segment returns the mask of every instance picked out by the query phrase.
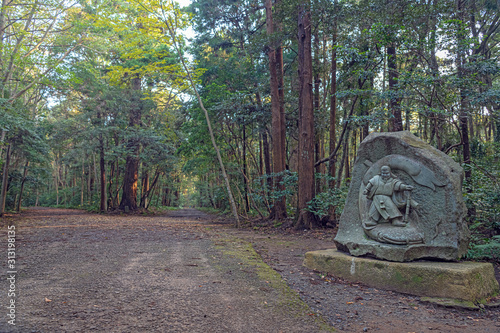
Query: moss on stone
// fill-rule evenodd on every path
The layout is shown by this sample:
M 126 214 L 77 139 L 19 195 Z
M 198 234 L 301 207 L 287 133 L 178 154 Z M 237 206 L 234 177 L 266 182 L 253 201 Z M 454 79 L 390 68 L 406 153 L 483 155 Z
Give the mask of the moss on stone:
M 468 301 L 476 302 L 484 298 L 490 297 L 498 292 L 499 286 L 495 278 L 492 264 L 468 262 L 462 263 L 438 262 L 419 262 L 411 263 L 385 262 L 372 259 L 353 257 L 332 249 L 326 250 L 309 252 L 305 254 L 304 266 L 323 272 L 327 272 L 352 282 L 360 282 L 373 287 L 390 290 L 421 296 L 426 296 L 462 299 Z

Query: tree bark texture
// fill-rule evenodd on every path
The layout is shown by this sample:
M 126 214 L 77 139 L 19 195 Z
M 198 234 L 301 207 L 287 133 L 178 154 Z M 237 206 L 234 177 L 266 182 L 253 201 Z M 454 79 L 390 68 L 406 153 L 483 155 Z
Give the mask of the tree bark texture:
M 29 165 L 30 163 L 31 162 L 27 161 L 24 168 L 23 176 L 20 188 L 19 194 L 16 211 L 19 212 L 20 212 L 21 207 L 22 203 L 22 199 L 23 195 L 25 182 L 27 177 Z
M 134 135 L 128 140 L 127 147 L 129 151 L 127 156 L 126 161 L 123 185 L 122 199 L 120 203 L 120 210 L 137 210 L 138 207 L 137 202 L 137 190 L 139 161 L 139 153 L 140 143 L 137 135 Z M 134 78 L 131 82 L 132 103 L 129 115 L 129 125 L 134 131 L 141 125 L 141 102 L 140 98 L 141 82 L 141 78 Z
M 398 90 L 397 86 L 398 82 L 398 77 L 399 75 L 397 70 L 396 47 L 396 43 L 391 43 L 387 48 L 387 57 L 389 80 L 390 101 L 389 106 L 393 117 L 391 120 L 391 131 L 403 131 L 403 126 L 401 110 L 401 99 L 398 95 Z
M 471 160 L 468 121 L 469 116 L 468 113 L 468 104 L 464 85 L 465 76 L 464 69 L 466 53 L 465 50 L 465 41 L 466 33 L 463 24 L 465 21 L 465 7 L 464 0 L 456 0 L 457 13 L 459 20 L 459 27 L 457 27 L 457 59 L 456 57 L 458 74 L 460 89 L 460 107 L 459 118 L 463 158 L 463 162 L 466 164 L 470 164 Z M 465 167 L 465 180 L 469 181 L 472 175 L 470 167 Z
M 298 24 L 298 65 L 299 87 L 299 125 L 298 160 L 298 219 L 296 224 L 296 228 L 312 228 L 315 224 L 315 218 L 313 214 L 305 209 L 309 202 L 313 199 L 315 194 L 314 169 L 314 114 L 312 84 L 312 68 L 311 35 L 310 10 L 308 4 L 303 4 L 299 6 Z
M 2 183 L 0 195 L 0 217 L 1 215 L 2 217 L 5 212 L 6 197 L 8 185 L 8 177 L 10 161 L 11 153 L 11 146 L 10 143 L 7 147 L 5 160 L 3 170 Z
M 100 212 L 107 212 L 107 202 L 106 181 L 106 166 L 105 159 L 104 142 L 103 135 L 99 133 L 99 152 L 100 186 Z M 101 112 L 98 112 L 97 117 L 100 121 L 102 118 Z
M 280 192 L 284 191 L 284 186 L 281 181 L 281 174 L 285 169 L 285 133 L 286 135 L 284 108 L 283 73 L 283 66 L 282 49 L 277 41 L 275 41 L 273 35 L 275 31 L 272 10 L 272 0 L 265 0 L 266 14 L 266 23 L 267 33 L 270 40 L 270 45 L 268 45 L 268 53 L 270 76 L 271 100 L 272 124 L 272 136 L 273 166 L 274 174 L 280 174 L 275 177 L 274 181 L 275 189 Z M 275 200 L 271 210 L 270 219 L 280 220 L 287 217 L 285 196 Z

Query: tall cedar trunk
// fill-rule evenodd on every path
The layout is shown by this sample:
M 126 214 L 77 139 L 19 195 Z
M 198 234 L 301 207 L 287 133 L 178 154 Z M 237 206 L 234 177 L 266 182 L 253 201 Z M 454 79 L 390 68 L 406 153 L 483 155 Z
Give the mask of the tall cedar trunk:
M 390 109 L 393 116 L 391 120 L 391 131 L 403 131 L 403 126 L 401 110 L 401 98 L 397 96 L 398 94 L 397 89 L 398 77 L 396 55 L 396 43 L 391 43 L 387 48 L 387 57 L 389 80 L 390 102 Z
M 272 127 L 273 169 L 275 174 L 280 174 L 285 171 L 285 137 L 284 104 L 282 101 L 284 97 L 283 86 L 283 77 L 282 50 L 278 43 L 274 39 L 273 35 L 275 31 L 274 27 L 272 9 L 272 0 L 265 0 L 266 14 L 266 23 L 267 33 L 270 38 L 270 44 L 268 47 L 268 53 L 270 76 L 271 99 Z M 270 219 L 281 220 L 287 217 L 285 196 L 275 200 L 270 215 Z M 274 184 L 278 192 L 284 191 L 284 186 L 281 181 L 281 174 L 275 178 Z
M 270 149 L 269 147 L 268 136 L 267 131 L 264 131 L 262 135 L 263 141 L 264 163 L 266 175 L 268 175 L 267 180 L 267 184 L 269 190 L 273 187 L 273 180 L 271 176 L 270 176 L 272 172 L 271 165 Z M 270 195 L 269 191 L 267 191 L 268 201 Z
M 313 199 L 315 194 L 314 177 L 314 117 L 312 83 L 312 65 L 311 42 L 311 28 L 309 3 L 299 5 L 298 18 L 298 66 L 299 88 L 299 120 L 298 165 L 298 219 L 296 225 L 296 229 L 305 228 L 312 228 L 316 223 L 313 213 L 306 210 L 308 203 Z
M 337 47 L 337 19 L 335 18 L 333 25 L 332 43 L 331 66 L 330 110 L 330 117 L 329 122 L 330 126 L 329 133 L 329 155 L 332 156 L 329 161 L 328 169 L 329 179 L 329 189 L 334 190 L 336 186 L 336 158 L 333 154 L 335 150 L 337 142 L 336 133 L 336 127 L 337 99 L 336 95 L 337 89 L 337 82 L 336 78 L 337 72 L 337 55 L 336 51 Z M 335 207 L 331 206 L 329 212 L 330 220 L 332 221 L 336 219 Z
M 314 112 L 319 115 L 320 107 L 320 82 L 321 82 L 319 74 L 320 69 L 319 50 L 319 40 L 318 33 L 317 30 L 314 39 L 314 62 L 315 66 L 314 71 Z M 322 153 L 322 135 L 323 130 L 321 129 L 315 134 L 315 161 L 319 161 L 323 158 Z M 315 193 L 321 193 L 321 188 L 322 178 L 315 179 Z M 323 164 L 315 165 L 315 171 L 317 174 L 321 174 Z
M 128 140 L 127 147 L 129 151 L 126 160 L 125 171 L 123 185 L 122 199 L 120 205 L 120 210 L 126 210 L 127 208 L 132 211 L 137 209 L 137 187 L 138 179 L 139 155 L 138 157 L 140 145 L 136 134 Z M 129 126 L 135 130 L 141 125 L 141 102 L 140 97 L 141 79 L 137 77 L 131 80 L 131 89 L 132 99 L 129 116 Z
M 468 165 L 471 161 L 469 137 L 468 118 L 468 106 L 464 83 L 465 75 L 464 71 L 465 59 L 465 34 L 466 34 L 464 26 L 465 22 L 465 15 L 464 0 L 457 0 L 456 3 L 458 16 L 460 24 L 457 33 L 457 41 L 458 45 L 457 50 L 457 66 L 460 89 L 460 108 L 459 119 L 461 135 L 461 142 L 463 146 L 463 162 Z M 465 169 L 465 180 L 469 181 L 471 177 L 471 169 L 467 166 Z
M 249 199 L 249 189 L 247 168 L 246 151 L 246 127 L 247 126 L 243 125 L 243 149 L 242 153 L 243 163 L 243 175 L 244 175 L 243 179 L 244 183 L 244 192 L 245 208 L 246 212 L 249 212 L 250 208 Z
M 330 117 L 329 122 L 330 126 L 329 135 L 329 153 L 331 157 L 329 161 L 329 176 L 331 177 L 329 183 L 329 188 L 334 190 L 336 183 L 336 158 L 333 154 L 335 150 L 337 144 L 336 133 L 336 125 L 337 121 L 336 117 L 337 109 L 337 99 L 336 95 L 337 89 L 337 81 L 336 77 L 337 73 L 337 24 L 335 19 L 333 30 L 332 41 L 332 52 L 331 59 L 332 63 L 331 72 L 331 80 L 330 103 Z
M 112 190 L 114 173 L 115 165 L 114 167 L 115 163 L 111 161 L 110 165 L 110 169 L 108 187 L 109 206 L 108 208 L 111 210 L 113 210 L 116 206 L 114 203 Z
M 0 217 L 1 215 L 2 217 L 5 212 L 6 197 L 8 185 L 8 177 L 9 169 L 11 154 L 11 147 L 10 143 L 7 147 L 5 160 L 3 168 L 3 173 L 1 189 L 0 194 Z
M 267 183 L 267 188 L 270 189 L 273 187 L 273 180 L 271 176 L 272 172 L 271 165 L 271 161 L 269 143 L 268 139 L 267 126 L 262 133 L 262 146 L 264 162 L 265 174 L 267 175 L 266 179 Z M 256 93 L 256 98 L 258 106 L 262 110 L 263 107 L 261 97 L 259 93 Z M 270 195 L 269 191 L 266 191 L 267 195 L 267 200 L 269 203 Z M 268 211 L 271 213 L 271 210 Z
M 439 73 L 439 66 L 436 53 L 437 47 L 437 30 L 438 20 L 436 12 L 439 0 L 433 0 L 432 4 L 430 22 L 431 37 L 430 40 L 431 43 L 430 48 L 430 66 L 433 78 L 437 80 Z M 432 112 L 430 117 L 432 129 L 431 130 L 431 142 L 434 135 L 436 138 L 436 143 L 439 150 L 443 150 L 443 143 L 441 129 L 445 122 L 443 114 L 441 113 Z M 438 94 L 437 87 L 432 90 L 432 94 L 429 100 L 429 104 L 428 105 L 431 110 L 434 109 L 434 101 L 437 100 Z M 426 116 L 424 127 L 424 139 L 427 139 L 427 127 L 428 119 Z
M 142 168 L 146 171 L 142 171 L 143 175 L 142 180 L 141 193 L 140 208 L 147 208 L 148 206 L 148 201 L 150 189 L 150 176 L 149 171 L 147 168 L 147 164 L 145 163 L 144 162 Z
M 103 212 L 107 211 L 107 202 L 106 181 L 105 158 L 104 144 L 103 135 L 99 133 L 99 157 L 100 179 L 100 212 Z M 99 120 L 103 117 L 98 111 L 97 116 Z
M 84 196 L 85 178 L 85 166 L 84 162 L 82 162 L 82 166 L 81 183 L 81 189 L 80 206 L 83 207 L 84 203 Z
M 30 163 L 28 160 L 25 165 L 24 170 L 23 176 L 20 188 L 18 200 L 17 205 L 17 212 L 19 212 L 21 208 L 23 194 L 25 182 L 27 177 L 28 172 L 28 168 Z
M 494 138 L 494 142 L 499 143 L 500 143 L 500 104 L 496 104 L 495 107 L 496 113 L 495 113 L 491 116 L 494 117 L 495 130 L 494 133 L 495 134 Z

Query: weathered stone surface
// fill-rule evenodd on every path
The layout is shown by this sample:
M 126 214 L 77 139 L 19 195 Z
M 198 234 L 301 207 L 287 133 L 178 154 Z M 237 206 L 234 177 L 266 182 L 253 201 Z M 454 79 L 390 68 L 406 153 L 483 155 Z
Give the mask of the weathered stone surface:
M 354 167 L 345 207 L 340 220 L 338 233 L 334 240 L 338 249 L 356 256 L 370 255 L 382 259 L 401 262 L 427 258 L 433 258 L 447 260 L 457 260 L 467 252 L 469 233 L 464 217 L 466 212 L 461 190 L 463 177 L 463 169 L 447 155 L 427 144 L 408 131 L 391 133 L 371 133 L 360 145 Z M 375 223 L 371 214 L 374 210 L 373 201 L 368 194 L 374 179 L 380 174 L 383 166 L 388 166 L 393 178 L 399 182 L 395 186 L 401 189 L 397 192 L 411 209 L 400 208 L 400 212 L 404 217 L 403 226 L 395 226 L 394 221 L 381 219 Z
M 499 293 L 499 285 L 495 278 L 493 265 L 489 263 L 461 262 L 445 262 L 423 261 L 405 263 L 384 261 L 375 259 L 354 257 L 333 249 L 308 252 L 305 255 L 304 265 L 309 268 L 334 275 L 352 282 L 359 282 L 375 288 L 390 290 L 421 296 L 438 297 L 476 302 Z

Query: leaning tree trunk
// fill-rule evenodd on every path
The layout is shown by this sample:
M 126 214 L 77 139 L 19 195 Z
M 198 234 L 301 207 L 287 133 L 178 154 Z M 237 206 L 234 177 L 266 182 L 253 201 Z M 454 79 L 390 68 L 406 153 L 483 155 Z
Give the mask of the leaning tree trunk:
M 11 153 L 11 146 L 10 143 L 7 147 L 6 154 L 3 171 L 2 183 L 0 195 L 0 218 L 5 212 L 6 197 L 8 185 L 8 177 L 10 161 Z
M 299 89 L 299 128 L 298 159 L 298 219 L 295 226 L 297 229 L 304 228 L 312 228 L 316 223 L 313 213 L 306 210 L 309 202 L 313 199 L 315 194 L 314 169 L 314 117 L 312 83 L 312 69 L 311 36 L 310 9 L 307 3 L 299 6 L 298 25 L 298 62 L 299 80 L 300 84 Z
M 239 227 L 240 223 L 236 204 L 232 193 L 230 184 L 220 152 L 214 136 L 208 112 L 205 107 L 202 101 L 195 83 L 191 75 L 191 73 L 185 61 L 181 50 L 178 44 L 176 35 L 173 27 L 170 21 L 164 21 L 169 31 L 170 35 L 173 40 L 173 45 L 179 57 L 183 67 L 186 72 L 187 78 L 191 86 L 194 91 L 201 109 L 203 110 L 206 119 L 207 125 L 212 143 L 218 159 L 221 170 L 225 183 L 234 218 L 235 218 L 237 227 Z

